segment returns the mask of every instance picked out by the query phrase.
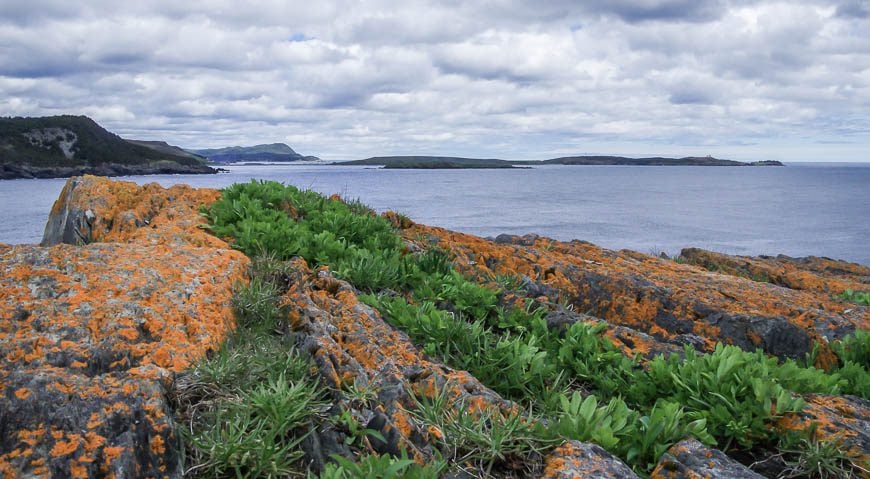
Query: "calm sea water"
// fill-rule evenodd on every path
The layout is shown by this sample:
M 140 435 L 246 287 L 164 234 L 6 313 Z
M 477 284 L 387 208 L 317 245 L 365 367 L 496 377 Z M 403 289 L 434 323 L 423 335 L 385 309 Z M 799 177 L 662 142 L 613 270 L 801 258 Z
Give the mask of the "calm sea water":
M 563 240 L 582 239 L 612 249 L 628 248 L 647 253 L 664 251 L 672 254 L 689 245 L 733 254 L 786 254 L 794 256 L 818 255 L 870 264 L 870 165 L 814 165 L 792 165 L 782 168 L 688 167 L 549 166 L 514 170 L 394 170 L 320 165 L 234 166 L 230 173 L 218 175 L 173 175 L 124 178 L 140 183 L 157 182 L 165 186 L 183 182 L 199 187 L 220 187 L 254 178 L 275 180 L 328 194 L 338 193 L 347 198 L 358 198 L 378 210 L 392 209 L 405 213 L 416 221 L 484 236 L 535 233 Z M 47 215 L 66 180 L 0 180 L 0 243 L 35 243 L 40 241 Z

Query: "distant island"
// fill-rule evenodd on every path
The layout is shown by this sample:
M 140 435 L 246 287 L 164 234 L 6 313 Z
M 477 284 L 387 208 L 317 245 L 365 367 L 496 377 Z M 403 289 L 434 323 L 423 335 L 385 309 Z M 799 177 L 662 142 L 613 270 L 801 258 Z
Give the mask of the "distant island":
M 0 179 L 66 177 L 87 174 L 106 176 L 162 174 L 188 174 L 215 173 L 220 171 L 208 165 L 255 164 L 266 164 L 300 162 L 321 162 L 320 158 L 300 154 L 284 143 L 278 143 L 208 149 L 185 149 L 160 141 L 125 139 L 106 130 L 86 116 L 63 115 L 46 117 L 0 117 Z M 611 165 L 634 166 L 784 166 L 778 161 L 743 162 L 715 158 L 711 156 L 674 158 L 658 157 L 632 158 L 617 156 L 570 156 L 537 161 L 515 161 L 491 158 L 477 158 L 411 155 L 407 156 L 381 156 L 352 161 L 333 163 L 339 165 L 366 165 L 392 169 L 495 169 L 528 168 L 537 165 Z
M 690 157 L 676 158 L 658 157 L 632 158 L 617 156 L 573 156 L 544 160 L 538 164 L 579 165 L 609 165 L 632 166 L 783 166 L 782 162 L 768 160 L 764 161 L 748 162 L 720 159 L 711 156 L 701 157 Z M 524 164 L 534 164 L 539 162 L 522 162 Z
M 187 150 L 187 152 L 206 158 L 212 164 L 224 164 L 262 162 L 277 163 L 304 161 L 322 161 L 317 156 L 305 156 L 298 153 L 289 146 L 283 143 L 274 143 L 272 144 L 264 144 L 246 147 L 239 146 L 211 149 Z
M 463 169 L 486 168 L 506 168 L 529 167 L 536 165 L 606 165 L 629 166 L 783 166 L 780 161 L 768 161 L 744 162 L 706 157 L 667 158 L 663 157 L 633 158 L 617 156 L 581 156 L 563 157 L 539 161 L 513 161 L 498 159 L 482 159 L 455 157 L 429 156 L 384 156 L 351 161 L 334 163 L 340 165 L 358 165 L 381 166 L 387 169 Z
M 205 160 L 162 142 L 128 141 L 106 130 L 86 116 L 63 115 L 44 117 L 0 117 L 0 179 L 66 177 L 87 174 L 110 176 L 156 174 L 209 174 L 218 172 L 205 164 Z
M 455 157 L 425 156 L 383 156 L 351 161 L 335 163 L 341 165 L 361 165 L 382 166 L 387 169 L 478 169 L 501 168 L 516 168 L 510 161 L 496 159 L 482 159 Z

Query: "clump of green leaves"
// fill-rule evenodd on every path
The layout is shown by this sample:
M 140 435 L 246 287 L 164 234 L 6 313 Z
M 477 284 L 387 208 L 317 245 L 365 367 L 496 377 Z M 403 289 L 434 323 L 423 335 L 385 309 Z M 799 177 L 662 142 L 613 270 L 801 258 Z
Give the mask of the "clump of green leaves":
M 438 479 L 446 467 L 446 462 L 438 460 L 424 466 L 420 466 L 406 456 L 399 457 L 371 455 L 361 457 L 355 462 L 341 456 L 333 455 L 332 459 L 336 462 L 327 464 L 324 470 L 319 477 L 323 479 L 358 479 L 362 478 L 381 479 Z
M 196 471 L 212 477 L 277 477 L 291 475 L 304 455 L 298 446 L 313 427 L 312 412 L 318 409 L 319 394 L 315 385 L 304 381 L 289 382 L 281 373 L 275 378 L 248 390 L 241 391 L 237 400 L 218 400 L 203 416 L 189 439 L 198 456 Z
M 829 479 L 838 478 L 858 477 L 870 473 L 870 464 L 861 464 L 861 460 L 852 455 L 843 444 L 836 440 L 822 440 L 817 437 L 817 427 L 814 426 L 802 432 L 790 432 L 781 436 L 778 445 L 779 453 L 773 458 L 782 462 L 784 466 L 779 476 L 780 479 L 793 478 Z
M 674 355 L 668 359 L 658 357 L 650 363 L 649 376 L 655 383 L 660 395 L 682 405 L 690 412 L 707 421 L 707 428 L 713 436 L 724 439 L 724 448 L 729 448 L 734 443 L 750 448 L 755 442 L 769 440 L 772 434 L 769 423 L 783 414 L 801 410 L 805 403 L 778 383 L 767 362 L 755 362 L 753 356 L 734 346 L 724 346 L 719 344 L 712 354 L 699 355 L 691 348 L 686 348 L 686 357 L 682 361 Z
M 864 292 L 850 290 L 846 290 L 835 298 L 845 301 L 856 303 L 861 305 L 870 306 L 870 291 L 862 291 Z
M 835 341 L 831 343 L 832 348 L 840 360 L 844 363 L 851 362 L 866 368 L 870 368 L 870 333 L 861 330 L 857 330 L 852 334 L 847 336 L 840 341 Z

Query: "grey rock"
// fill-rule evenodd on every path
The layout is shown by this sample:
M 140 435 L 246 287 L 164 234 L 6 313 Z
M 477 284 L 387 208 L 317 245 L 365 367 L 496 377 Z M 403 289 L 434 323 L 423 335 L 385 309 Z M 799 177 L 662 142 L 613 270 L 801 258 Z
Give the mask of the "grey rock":
M 630 468 L 618 458 L 596 444 L 584 443 L 577 441 L 569 441 L 564 443 L 552 453 L 547 459 L 543 478 L 550 479 L 637 479 L 638 477 Z
M 763 477 L 718 450 L 709 448 L 695 439 L 688 439 L 674 445 L 663 455 L 651 476 L 654 479 L 691 479 L 700 478 L 735 479 L 763 479 Z

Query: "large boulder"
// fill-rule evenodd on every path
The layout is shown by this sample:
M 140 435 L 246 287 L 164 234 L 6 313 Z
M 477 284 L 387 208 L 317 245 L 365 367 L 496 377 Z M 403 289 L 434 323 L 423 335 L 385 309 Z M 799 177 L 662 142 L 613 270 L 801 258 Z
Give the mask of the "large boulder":
M 41 245 L 50 246 L 61 244 L 83 245 L 96 242 L 186 245 L 227 249 L 228 245 L 202 228 L 204 221 L 199 212 L 200 206 L 211 204 L 219 198 L 221 192 L 211 189 L 198 189 L 185 185 L 176 185 L 166 189 L 155 183 L 139 186 L 133 182 L 113 181 L 94 176 L 69 178 L 52 208 L 46 226 Z
M 54 208 L 47 229 L 47 243 L 77 243 L 52 246 L 0 246 L 0 473 L 5 477 L 176 477 L 180 475 L 177 441 L 166 396 L 174 375 L 219 346 L 235 325 L 230 303 L 234 284 L 244 279 L 248 259 L 218 239 L 200 241 L 198 203 L 205 198 L 216 198 L 216 193 L 177 188 L 165 190 L 153 185 L 145 187 L 92 177 L 70 179 Z

